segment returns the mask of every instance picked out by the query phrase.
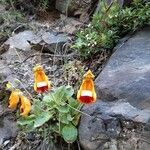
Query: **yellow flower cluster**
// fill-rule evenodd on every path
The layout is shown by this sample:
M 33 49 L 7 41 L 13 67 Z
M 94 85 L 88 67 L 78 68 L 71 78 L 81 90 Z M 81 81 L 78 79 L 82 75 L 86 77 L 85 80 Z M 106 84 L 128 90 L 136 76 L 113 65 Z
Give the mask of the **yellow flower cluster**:
M 21 103 L 20 110 L 21 114 L 20 115 L 25 117 L 26 116 L 28 115 L 31 109 L 31 104 L 29 99 L 22 95 L 24 94 L 18 89 L 12 91 L 10 96 L 9 99 L 9 106 L 7 106 L 11 109 L 16 109 L 18 104 L 19 104 L 20 101 Z
M 88 104 L 92 103 L 96 101 L 96 94 L 94 86 L 94 84 L 93 80 L 94 76 L 90 70 L 83 76 L 83 80 L 79 90 L 77 94 L 77 98 L 81 103 Z M 27 97 L 23 96 L 22 92 L 18 89 L 14 90 L 13 90 L 10 96 L 9 101 L 9 106 L 7 106 L 11 109 L 16 109 L 17 106 L 20 100 L 21 103 L 20 110 L 22 116 L 28 116 L 31 110 L 31 105 L 30 101 Z M 43 69 L 41 65 L 37 65 L 33 68 L 34 76 L 34 90 L 38 93 L 42 93 L 46 92 L 51 88 L 51 84 Z

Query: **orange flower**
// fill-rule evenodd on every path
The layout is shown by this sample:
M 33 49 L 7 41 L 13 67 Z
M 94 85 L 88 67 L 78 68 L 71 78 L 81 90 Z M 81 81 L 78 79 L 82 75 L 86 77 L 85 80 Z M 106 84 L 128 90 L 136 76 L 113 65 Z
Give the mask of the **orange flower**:
M 35 66 L 33 70 L 34 72 L 34 83 L 35 81 L 34 86 L 34 90 L 39 93 L 42 93 L 48 91 L 49 88 L 50 90 L 50 81 L 49 81 L 47 76 L 46 76 L 44 71 L 41 65 L 36 65 L 38 66 Z
M 83 76 L 83 80 L 79 90 L 77 94 L 77 99 L 82 103 L 88 104 L 92 103 L 96 101 L 96 94 L 94 86 L 94 84 L 93 80 L 94 76 L 90 70 Z
M 16 109 L 17 106 L 19 102 L 19 96 L 21 93 L 22 92 L 18 89 L 17 89 L 13 91 L 12 91 L 10 96 L 9 99 L 9 106 L 7 106 L 11 109 Z
M 31 105 L 30 100 L 26 98 L 26 97 L 22 95 L 21 98 L 21 103 L 20 110 L 21 114 L 20 115 L 25 117 L 28 116 L 29 113 L 31 109 Z

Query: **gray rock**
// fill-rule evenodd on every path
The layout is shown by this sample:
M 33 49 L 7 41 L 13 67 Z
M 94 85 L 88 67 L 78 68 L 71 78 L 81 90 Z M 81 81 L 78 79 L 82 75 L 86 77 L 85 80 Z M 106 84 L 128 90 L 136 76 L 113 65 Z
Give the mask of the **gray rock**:
M 68 42 L 69 38 L 64 34 L 60 34 L 56 33 L 45 32 L 42 36 L 42 39 L 46 44 L 47 49 L 49 49 L 49 51 L 57 53 L 63 53 L 64 47 L 64 45 Z
M 0 116 L 0 141 L 2 141 L 2 142 L 11 138 L 13 138 L 17 136 L 17 129 L 18 131 L 17 127 L 16 122 L 11 119 L 9 115 L 5 117 Z
M 18 88 L 22 89 L 26 88 L 29 89 L 29 83 L 31 82 L 32 76 L 31 77 L 32 70 L 29 65 L 25 64 L 23 64 L 19 66 L 17 66 L 18 64 L 18 62 L 20 62 L 27 57 L 29 57 L 24 54 L 27 52 L 19 52 L 21 51 L 14 49 L 16 48 L 9 48 L 9 50 L 0 56 L 2 57 L 2 58 L 0 62 L 0 70 L 1 68 L 0 75 L 0 82 L 4 82 L 7 81 L 11 82 L 14 88 Z M 21 86 L 21 81 L 24 84 L 22 85 Z M 30 78 L 28 77 L 29 75 L 31 76 Z M 18 52 L 18 56 L 17 54 Z
M 138 140 L 142 142 L 144 136 L 145 139 L 146 137 L 146 144 L 150 146 L 149 142 L 150 142 L 149 136 L 150 130 L 150 111 L 148 110 L 141 110 L 132 106 L 127 102 L 124 102 L 124 100 L 121 100 L 117 102 L 106 102 L 98 100 L 96 103 L 88 106 L 84 106 L 82 110 L 85 113 L 91 116 L 91 117 L 84 115 L 82 115 L 79 127 L 79 139 L 82 147 L 86 150 L 102 150 L 107 147 L 108 147 L 109 150 L 125 150 L 132 149 L 136 146 L 138 146 Z M 121 146 L 124 145 L 123 148 L 119 148 L 117 145 Z M 144 143 L 140 150 L 142 150 L 145 145 Z M 136 141 L 134 144 L 133 139 Z M 131 136 L 132 134 L 132 138 L 131 140 Z M 147 132 L 147 134 L 144 133 Z M 128 146 L 125 145 L 127 144 Z
M 47 32 L 42 35 L 42 39 L 48 44 L 52 44 L 62 42 L 64 43 L 67 42 L 67 37 L 63 34 L 51 33 Z
M 33 31 L 28 30 L 15 34 L 11 37 L 5 42 L 5 45 L 9 45 L 9 49 L 15 49 L 13 48 L 19 49 L 23 51 L 30 51 L 32 48 L 36 50 L 41 51 L 42 48 L 43 50 L 43 52 L 46 48 L 46 52 L 53 52 L 57 51 L 58 52 L 62 51 L 64 44 L 68 42 L 69 37 L 64 34 L 60 34 L 52 32 L 46 32 L 42 30 L 35 33 Z M 14 52 L 13 53 L 15 56 Z
M 8 39 L 5 44 L 8 45 L 10 45 L 11 48 L 17 48 L 23 50 L 29 50 L 31 49 L 30 44 L 26 41 L 30 41 L 36 39 L 37 41 L 37 38 L 35 34 L 31 31 L 27 30 L 28 31 L 19 32 L 21 33 L 16 34 Z
M 125 43 L 124 46 L 120 47 L 111 57 L 106 66 L 102 72 L 98 77 L 95 82 L 96 87 L 98 96 L 98 98 L 107 99 L 108 101 L 112 101 L 118 99 L 125 99 L 134 106 L 141 108 L 145 108 L 149 109 L 150 107 L 150 85 L 149 87 L 150 79 L 150 28 L 146 28 L 142 31 L 141 31 L 136 34 Z
M 132 37 L 122 46 L 117 49 L 111 57 L 104 69 L 101 73 L 97 78 L 95 82 L 97 93 L 99 99 L 96 103 L 91 105 L 87 105 L 83 107 L 82 111 L 89 115 L 82 115 L 80 122 L 79 129 L 79 139 L 82 147 L 86 150 L 101 150 L 105 149 L 112 150 L 131 150 L 135 149 L 142 150 L 149 150 L 150 144 L 150 85 L 149 87 L 150 79 L 150 28 L 145 28 L 137 33 Z
M 112 138 L 118 137 L 118 135 L 120 132 L 120 125 L 118 119 L 110 116 L 105 113 L 108 108 L 109 110 L 112 104 L 107 103 L 103 102 L 98 102 L 95 104 L 93 104 L 89 106 L 84 106 L 82 110 L 83 111 L 87 114 L 91 115 L 91 117 L 84 115 L 82 115 L 79 128 L 79 139 L 82 147 L 86 150 L 93 150 L 102 149 L 104 144 Z

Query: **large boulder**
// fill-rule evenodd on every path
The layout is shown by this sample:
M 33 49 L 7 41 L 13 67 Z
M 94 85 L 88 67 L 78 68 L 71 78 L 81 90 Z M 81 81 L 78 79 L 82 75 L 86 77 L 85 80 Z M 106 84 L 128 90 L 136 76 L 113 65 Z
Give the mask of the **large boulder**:
M 82 147 L 86 150 L 101 150 L 105 149 L 112 150 L 131 150 L 135 149 L 140 150 L 149 150 L 150 144 L 150 79 L 150 28 L 148 27 L 138 32 L 127 41 L 123 44 L 117 46 L 117 50 L 113 54 L 103 70 L 97 78 L 95 82 L 97 93 L 98 98 L 97 102 L 91 105 L 85 106 L 83 108 L 84 115 L 82 115 L 79 127 L 79 139 Z
M 139 32 L 132 37 L 121 47 L 112 55 L 106 66 L 99 76 L 97 78 L 95 82 L 96 87 L 98 96 L 98 98 L 105 99 L 109 100 L 107 101 L 112 101 L 118 99 L 125 99 L 129 102 L 134 106 L 143 109 L 141 108 L 146 108 L 150 109 L 150 28 L 145 28 L 145 29 Z

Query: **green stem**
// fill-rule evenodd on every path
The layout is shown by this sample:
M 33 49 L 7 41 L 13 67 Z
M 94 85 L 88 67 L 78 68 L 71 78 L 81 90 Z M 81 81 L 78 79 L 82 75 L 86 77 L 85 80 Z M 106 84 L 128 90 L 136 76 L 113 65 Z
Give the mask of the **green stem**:
M 68 104 L 67 104 L 69 107 L 81 113 L 82 114 L 83 114 L 89 117 L 93 117 L 91 116 L 90 115 L 79 110 L 73 107 Z

